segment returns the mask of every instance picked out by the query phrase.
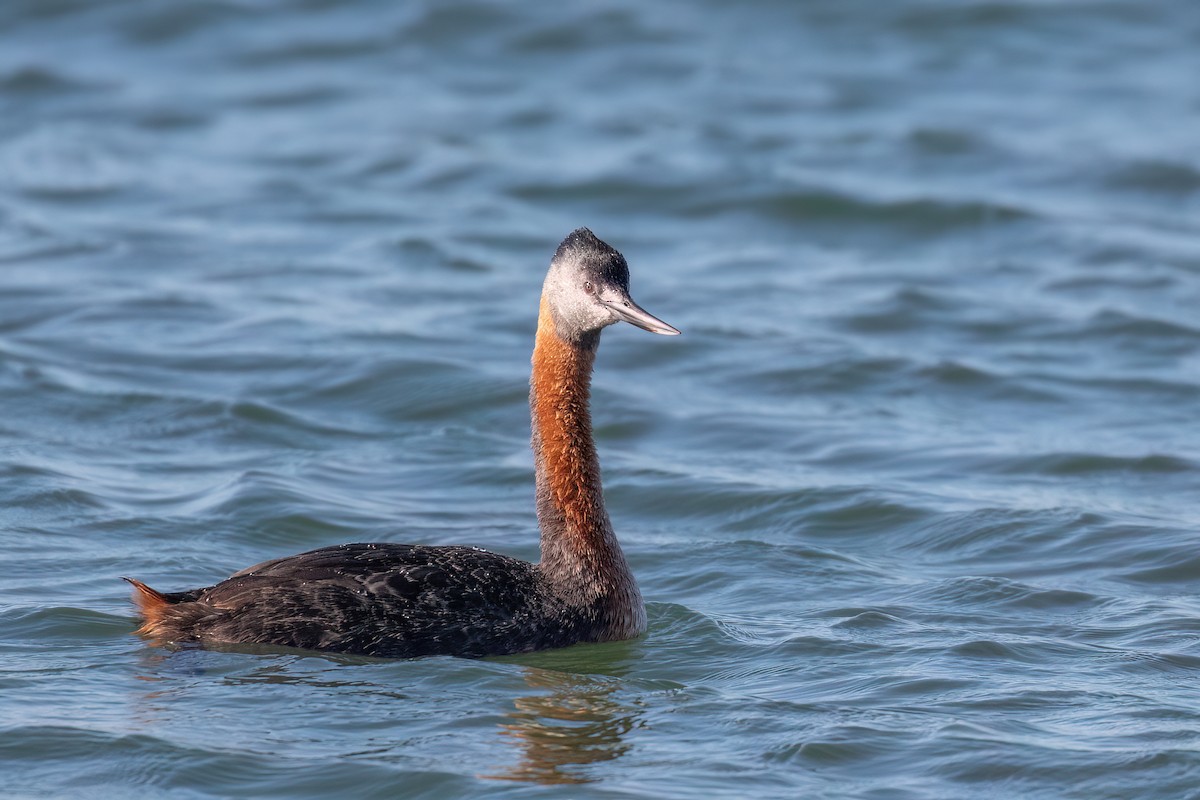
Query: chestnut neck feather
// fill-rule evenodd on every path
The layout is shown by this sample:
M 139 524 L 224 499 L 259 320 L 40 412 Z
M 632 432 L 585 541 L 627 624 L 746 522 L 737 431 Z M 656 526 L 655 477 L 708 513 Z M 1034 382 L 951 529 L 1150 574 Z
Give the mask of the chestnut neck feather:
M 597 330 L 573 342 L 560 337 L 547 301 L 543 297 L 534 352 L 530 396 L 536 476 L 537 511 L 541 532 L 542 572 L 562 595 L 575 602 L 607 605 L 614 619 L 644 620 L 640 595 L 611 525 L 603 500 L 600 471 L 593 438 L 589 407 L 590 378 L 600 334 Z

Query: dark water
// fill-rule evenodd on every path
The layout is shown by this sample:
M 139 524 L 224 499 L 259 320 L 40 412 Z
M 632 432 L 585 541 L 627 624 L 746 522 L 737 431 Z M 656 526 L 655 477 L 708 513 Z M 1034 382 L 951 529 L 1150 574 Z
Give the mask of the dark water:
M 1188 0 L 573 4 L 7 0 L 0 9 L 0 767 L 6 796 L 1102 798 L 1197 798 L 1200 772 L 1200 223 L 1200 7 Z M 593 399 L 610 509 L 650 604 L 645 640 L 488 661 L 377 662 L 306 655 L 153 650 L 134 637 L 124 573 L 169 590 L 205 584 L 262 559 L 353 539 L 465 543 L 536 558 L 525 385 L 540 281 L 557 240 L 586 224 L 629 256 L 636 298 L 686 334 L 675 341 L 614 328 L 602 344 Z

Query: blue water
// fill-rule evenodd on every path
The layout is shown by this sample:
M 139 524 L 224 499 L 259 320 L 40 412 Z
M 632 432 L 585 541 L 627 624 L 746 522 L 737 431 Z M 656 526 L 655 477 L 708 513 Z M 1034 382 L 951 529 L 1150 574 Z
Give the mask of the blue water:
M 1088 798 L 1200 798 L 1200 312 L 1200 7 L 1188 0 L 594 3 L 6 0 L 0 7 L 0 701 L 0 772 L 7 797 Z M 491 660 L 376 661 L 305 654 L 158 650 L 136 638 L 124 574 L 169 591 L 205 585 L 260 560 L 350 540 L 465 543 L 536 559 L 526 388 L 540 282 L 557 241 L 586 224 L 628 256 L 638 302 L 685 332 L 674 340 L 622 326 L 604 334 L 593 407 L 610 511 L 648 602 L 650 634 L 636 641 Z

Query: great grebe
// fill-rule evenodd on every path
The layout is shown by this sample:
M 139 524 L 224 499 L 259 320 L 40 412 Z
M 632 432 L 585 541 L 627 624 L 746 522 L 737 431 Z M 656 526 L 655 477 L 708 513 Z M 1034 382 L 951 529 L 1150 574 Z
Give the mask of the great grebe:
M 165 594 L 129 577 L 143 622 L 137 633 L 159 642 L 210 645 L 262 644 L 386 657 L 441 655 L 478 657 L 637 637 L 647 629 L 644 603 L 605 509 L 589 410 L 590 378 L 602 328 L 622 320 L 654 333 L 676 336 L 679 331 L 644 311 L 629 297 L 627 260 L 616 250 L 582 227 L 568 235 L 557 248 L 543 286 L 530 382 L 532 438 L 536 475 L 536 509 L 541 535 L 541 562 L 536 564 L 470 547 L 367 543 L 333 546 L 261 563 L 207 588 Z

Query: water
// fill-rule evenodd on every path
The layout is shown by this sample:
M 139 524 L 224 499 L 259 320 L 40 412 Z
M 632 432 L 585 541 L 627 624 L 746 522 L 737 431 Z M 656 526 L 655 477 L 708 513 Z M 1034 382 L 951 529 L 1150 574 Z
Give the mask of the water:
M 1200 11 L 1189 1 L 1029 2 L 535 4 L 10 0 L 0 7 L 0 408 L 0 767 L 8 797 L 481 797 L 1176 798 L 1200 796 L 1200 570 L 1195 523 L 1200 484 L 1200 48 Z M 644 640 L 502 659 L 387 662 L 292 653 L 162 651 L 135 639 L 124 574 L 170 591 L 206 584 L 263 559 L 348 540 L 468 543 L 536 559 L 525 391 L 540 280 L 558 239 L 586 224 L 630 258 L 635 298 L 686 334 L 671 340 L 624 327 L 606 332 L 597 367 L 594 410 L 610 510 L 649 603 L 650 633 Z

